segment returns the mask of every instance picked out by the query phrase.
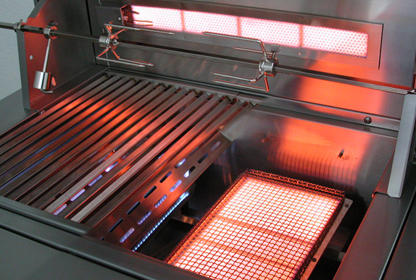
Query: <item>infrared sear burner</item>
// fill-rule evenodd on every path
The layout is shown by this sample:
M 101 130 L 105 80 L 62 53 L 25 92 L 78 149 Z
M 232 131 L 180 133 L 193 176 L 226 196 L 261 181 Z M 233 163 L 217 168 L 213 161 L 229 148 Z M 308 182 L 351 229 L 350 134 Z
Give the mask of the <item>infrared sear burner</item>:
M 299 279 L 305 271 L 328 231 L 334 223 L 339 213 L 343 216 L 344 194 L 341 192 L 305 182 L 258 171 L 249 170 L 240 177 L 204 217 L 200 222 L 168 258 L 167 262 L 174 265 L 214 279 Z

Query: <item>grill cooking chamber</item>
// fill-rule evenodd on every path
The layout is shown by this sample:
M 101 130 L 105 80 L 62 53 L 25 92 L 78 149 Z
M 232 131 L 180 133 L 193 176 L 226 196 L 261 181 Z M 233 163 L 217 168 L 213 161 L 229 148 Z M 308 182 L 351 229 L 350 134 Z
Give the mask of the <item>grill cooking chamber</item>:
M 18 115 L 18 103 L 0 102 L 2 113 L 16 119 L 12 125 L 3 124 L 0 140 L 0 235 L 11 242 L 2 242 L 2 252 L 9 252 L 0 272 L 3 278 L 24 278 L 25 274 L 58 279 L 84 277 L 110 279 L 233 279 L 267 279 L 271 277 L 301 279 L 390 279 L 412 277 L 412 269 L 403 267 L 403 259 L 413 248 L 407 243 L 413 234 L 412 202 L 414 195 L 413 140 L 416 105 L 413 74 L 416 40 L 412 29 L 416 23 L 405 0 L 376 6 L 370 1 L 358 4 L 353 1 L 311 4 L 304 1 L 243 2 L 223 1 L 46 1 L 39 1 L 27 21 L 14 24 L 0 23 L 0 27 L 16 31 L 19 43 L 23 102 L 27 116 Z M 319 211 L 308 225 L 296 225 L 297 221 L 311 217 L 312 210 L 298 214 L 319 190 L 326 199 L 334 199 L 333 211 L 319 227 Z M 291 237 L 288 228 L 299 228 L 309 234 L 321 226 L 315 247 L 302 255 L 289 249 L 316 243 Z M 253 184 L 246 190 L 241 181 L 260 179 L 267 181 L 266 185 Z M 307 193 L 306 200 L 293 201 L 294 192 Z M 256 246 L 245 242 L 254 235 L 258 238 Z M 283 195 L 274 197 L 280 188 L 288 191 Z M 15 270 L 18 261 L 28 269 Z M 295 258 L 304 260 L 299 264 L 290 263 Z M 294 219 L 288 225 L 285 220 L 288 215 Z M 291 205 L 295 214 L 287 214 Z M 277 231 L 276 224 L 286 225 Z

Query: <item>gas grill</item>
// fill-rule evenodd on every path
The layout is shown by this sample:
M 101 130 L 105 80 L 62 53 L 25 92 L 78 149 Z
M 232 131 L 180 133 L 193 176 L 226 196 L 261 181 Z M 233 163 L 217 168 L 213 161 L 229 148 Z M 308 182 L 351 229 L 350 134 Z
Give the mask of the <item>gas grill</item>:
M 120 279 L 384 279 L 409 278 L 415 275 L 410 265 L 403 267 L 402 259 L 413 252 L 406 242 L 412 234 L 412 204 L 415 193 L 414 152 L 414 125 L 416 114 L 413 73 L 416 49 L 411 5 L 405 1 L 326 3 L 247 1 L 148 1 L 106 0 L 70 1 L 40 0 L 26 22 L 0 23 L 1 28 L 13 30 L 17 33 L 21 69 L 23 106 L 31 112 L 12 125 L 3 124 L 0 140 L 0 229 L 2 256 L 0 275 L 4 278 L 44 277 L 60 279 L 87 278 Z M 18 107 L 18 103 L 3 105 L 3 118 Z

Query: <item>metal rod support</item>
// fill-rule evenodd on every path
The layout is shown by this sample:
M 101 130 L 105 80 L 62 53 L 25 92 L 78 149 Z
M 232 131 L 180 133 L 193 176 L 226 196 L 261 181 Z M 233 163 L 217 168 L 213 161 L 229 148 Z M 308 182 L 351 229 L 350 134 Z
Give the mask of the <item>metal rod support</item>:
M 48 61 L 50 50 L 51 43 L 52 39 L 50 37 L 48 40 L 46 51 L 44 62 L 43 68 L 43 72 L 46 72 L 47 70 Z
M 0 28 L 13 30 L 14 28 L 14 24 L 7 23 L 3 22 L 0 22 Z
M 406 95 L 411 88 L 399 88 L 392 85 L 379 84 L 372 81 L 361 79 L 353 79 L 346 76 L 330 74 L 322 72 L 293 67 L 282 65 L 277 65 L 273 67 L 276 72 L 279 73 L 294 75 L 341 83 L 377 90 Z M 160 53 L 183 56 L 215 62 L 257 69 L 258 67 L 258 62 L 228 57 L 202 53 L 166 48 L 167 47 L 152 46 L 129 41 L 118 40 L 118 46 L 136 48 L 146 51 L 156 51 Z M 88 35 L 84 35 L 52 30 L 51 33 L 52 36 L 84 40 L 94 43 L 99 43 L 99 37 Z M 44 28 L 24 25 L 20 25 L 20 30 L 24 32 L 29 32 L 43 35 Z M 15 24 L 0 22 L 0 28 L 14 30 Z M 247 41 L 251 41 L 254 39 L 247 39 Z M 209 33 L 205 35 L 210 35 Z
M 99 43 L 99 37 L 94 36 L 90 35 L 85 35 L 70 33 L 59 31 L 53 31 L 52 30 L 51 35 L 59 37 L 62 37 L 76 39 L 82 40 L 89 41 L 93 43 Z

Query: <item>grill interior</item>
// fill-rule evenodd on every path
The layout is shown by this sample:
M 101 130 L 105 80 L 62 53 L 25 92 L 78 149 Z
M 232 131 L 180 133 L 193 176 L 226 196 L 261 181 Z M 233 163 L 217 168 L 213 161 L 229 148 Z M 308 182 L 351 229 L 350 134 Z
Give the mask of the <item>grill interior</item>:
M 24 108 L 39 110 L 0 136 L 0 239 L 6 236 L 2 251 L 8 252 L 1 279 L 18 278 L 6 274 L 16 263 L 20 267 L 36 266 L 35 271 L 58 270 L 55 262 L 68 266 L 82 261 L 89 268 L 69 271 L 85 277 L 107 274 L 108 270 L 141 279 L 201 279 L 207 276 L 213 278 L 377 279 L 392 273 L 387 270 L 393 263 L 407 225 L 414 198 L 411 164 L 416 103 L 414 94 L 414 19 L 409 1 L 388 1 L 375 11 L 374 0 L 355 5 L 349 0 L 326 5 L 325 1 L 41 0 L 25 23 L 0 23 L 0 29 L 14 30 L 17 33 Z M 310 188 L 316 184 L 340 191 L 327 192 L 326 188 Z M 54 249 L 59 257 L 41 253 Z M 0 125 L 3 132 L 13 121 Z M 3 113 L 9 122 L 10 111 Z M 412 266 L 400 266 L 400 272 Z M 323 207 L 330 212 L 320 215 Z

